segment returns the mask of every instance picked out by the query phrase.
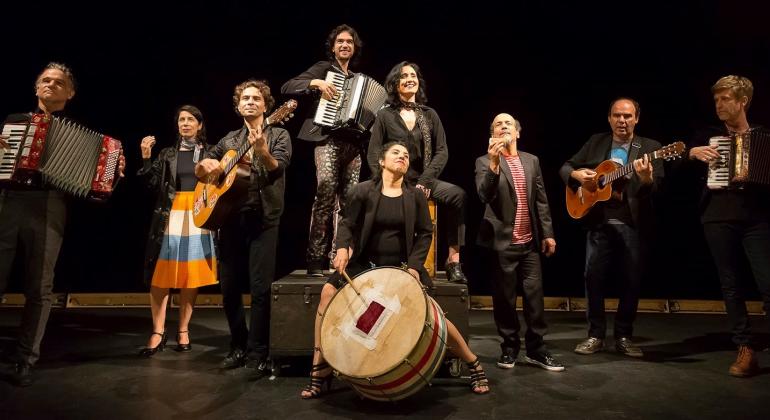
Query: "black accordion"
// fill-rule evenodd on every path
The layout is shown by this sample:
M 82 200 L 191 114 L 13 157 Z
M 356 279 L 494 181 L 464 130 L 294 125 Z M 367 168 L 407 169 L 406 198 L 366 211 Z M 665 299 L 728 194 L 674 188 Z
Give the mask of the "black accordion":
M 770 186 L 770 132 L 761 128 L 756 128 L 743 133 L 733 133 L 729 136 L 710 137 L 709 146 L 716 146 L 721 158 L 710 164 L 707 181 L 708 189 L 740 188 L 747 184 L 755 184 Z
M 368 130 L 373 124 L 377 111 L 382 108 L 387 98 L 387 93 L 383 86 L 370 77 L 359 73 L 349 78 L 338 72 L 328 71 L 325 80 L 337 89 L 338 93 L 332 100 L 320 99 L 313 122 L 319 126 L 334 129 L 344 129 L 362 133 Z
M 68 119 L 42 114 L 15 114 L 7 117 L 1 133 L 9 139 L 10 149 L 0 149 L 0 184 L 15 188 L 49 186 L 77 197 L 100 201 L 109 198 L 119 178 L 119 161 L 122 149 L 120 141 L 85 128 Z

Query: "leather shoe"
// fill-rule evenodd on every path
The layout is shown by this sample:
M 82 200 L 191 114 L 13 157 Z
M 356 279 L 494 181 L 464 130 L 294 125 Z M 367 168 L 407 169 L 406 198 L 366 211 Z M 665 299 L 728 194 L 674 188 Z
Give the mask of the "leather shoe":
M 505 349 L 501 355 L 497 363 L 497 367 L 504 369 L 509 369 L 514 368 L 516 363 L 517 355 L 512 349 Z
M 575 353 L 586 355 L 592 354 L 603 350 L 604 340 L 600 338 L 593 337 L 589 337 L 577 345 L 574 350 Z
M 729 367 L 729 375 L 737 377 L 749 377 L 755 375 L 759 372 L 759 367 L 758 360 L 753 349 L 747 345 L 740 345 L 738 351 L 737 360 Z
M 173 348 L 177 352 L 188 352 L 192 351 L 192 346 L 190 342 L 189 342 L 185 344 L 180 343 L 181 339 L 181 334 L 187 334 L 188 336 L 188 341 L 189 339 L 189 331 L 179 331 L 177 335 L 177 345 Z
M 552 355 L 546 350 L 540 350 L 540 351 L 529 353 L 524 357 L 526 362 L 542 368 L 546 370 L 555 372 L 564 371 L 565 367 L 560 363 L 554 359 Z
M 13 372 L 11 376 L 11 380 L 14 385 L 21 387 L 26 387 L 32 385 L 34 382 L 33 375 L 32 366 L 26 363 L 16 363 L 14 366 Z
M 232 369 L 237 368 L 243 366 L 245 358 L 245 354 L 243 350 L 237 348 L 230 351 L 230 352 L 223 360 L 220 364 L 220 369 Z
M 461 263 L 457 262 L 450 262 L 445 265 L 446 270 L 447 278 L 449 282 L 458 283 L 467 283 L 467 279 L 462 270 Z
M 639 358 L 644 356 L 643 351 L 639 347 L 634 344 L 630 338 L 626 337 L 620 337 L 615 339 L 615 347 L 618 352 L 626 355 L 631 357 L 635 357 Z

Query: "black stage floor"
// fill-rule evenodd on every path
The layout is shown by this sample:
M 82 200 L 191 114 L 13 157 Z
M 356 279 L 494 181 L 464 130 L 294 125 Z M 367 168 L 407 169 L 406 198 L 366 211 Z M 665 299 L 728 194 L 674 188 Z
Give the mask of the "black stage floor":
M 43 346 L 43 357 L 37 368 L 38 381 L 30 388 L 17 388 L 0 380 L 0 417 L 6 419 L 51 418 L 149 418 L 153 419 L 230 418 L 386 418 L 395 417 L 473 419 L 479 418 L 610 419 L 715 419 L 770 419 L 770 356 L 766 350 L 759 355 L 763 373 L 749 380 L 729 377 L 726 370 L 736 355 L 727 336 L 725 315 L 640 314 L 635 332 L 647 356 L 639 361 L 609 351 L 591 356 L 576 355 L 571 350 L 586 332 L 582 313 L 547 313 L 551 331 L 547 338 L 553 352 L 568 367 L 564 373 L 554 373 L 520 363 L 513 370 L 501 370 L 494 365 L 500 349 L 490 311 L 473 311 L 471 318 L 471 347 L 479 354 L 491 379 L 492 393 L 482 396 L 472 395 L 465 379 L 441 378 L 409 399 L 395 403 L 378 403 L 361 400 L 353 390 L 335 380 L 333 392 L 318 400 L 302 401 L 297 394 L 305 384 L 309 358 L 299 358 L 277 378 L 249 376 L 244 369 L 222 372 L 215 367 L 228 350 L 227 327 L 222 309 L 197 309 L 191 328 L 194 352 L 181 354 L 168 350 L 149 360 L 135 357 L 137 349 L 144 344 L 150 323 L 149 309 L 74 309 L 53 311 Z M 13 337 L 20 310 L 7 308 L 0 310 L 0 337 Z M 764 319 L 755 318 L 757 327 L 767 328 Z

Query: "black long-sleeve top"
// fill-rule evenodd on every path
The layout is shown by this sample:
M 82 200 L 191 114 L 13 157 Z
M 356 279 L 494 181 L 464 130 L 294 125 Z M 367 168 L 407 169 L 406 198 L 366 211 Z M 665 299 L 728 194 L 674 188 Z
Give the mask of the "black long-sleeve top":
M 411 185 L 419 184 L 433 190 L 436 181 L 447 163 L 449 157 L 444 128 L 438 115 L 434 109 L 421 105 L 423 111 L 431 133 L 432 156 L 429 164 L 426 168 L 423 161 L 424 147 L 422 133 L 417 122 L 412 130 L 408 130 L 397 108 L 390 106 L 381 109 L 378 113 L 371 131 L 371 135 L 367 155 L 367 161 L 373 173 L 379 173 L 379 164 L 378 160 L 383 144 L 393 141 L 399 141 L 406 144 L 410 157 L 410 167 L 405 177 Z

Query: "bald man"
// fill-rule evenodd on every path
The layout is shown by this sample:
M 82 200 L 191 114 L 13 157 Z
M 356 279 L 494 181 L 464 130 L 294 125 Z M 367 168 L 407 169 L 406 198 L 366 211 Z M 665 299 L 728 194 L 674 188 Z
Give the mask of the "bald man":
M 632 357 L 643 357 L 643 350 L 632 341 L 633 325 L 637 311 L 644 264 L 652 238 L 654 215 L 652 204 L 652 197 L 663 177 L 664 172 L 661 160 L 649 161 L 648 154 L 661 148 L 661 143 L 638 135 L 634 132 L 640 116 L 640 106 L 634 99 L 621 97 L 611 102 L 606 118 L 612 131 L 593 135 L 576 154 L 564 163 L 560 170 L 560 175 L 566 185 L 573 188 L 588 182 L 597 182 L 597 173 L 593 169 L 605 160 L 612 160 L 621 165 L 632 163 L 634 172 L 613 182 L 613 194 L 611 199 L 596 204 L 582 220 L 587 231 L 586 242 L 585 285 L 588 304 L 587 317 L 589 325 L 588 337 L 577 345 L 574 350 L 578 354 L 589 355 L 603 350 L 607 326 L 604 302 L 605 293 L 610 284 L 616 284 L 619 302 L 614 325 L 615 350 L 620 353 Z
M 494 317 L 498 331 L 503 340 L 501 346 L 502 354 L 497 364 L 499 368 L 509 369 L 514 367 L 519 353 L 521 341 L 519 335 L 520 325 L 516 310 L 516 295 L 517 285 L 521 285 L 523 292 L 524 317 L 527 324 L 527 330 L 525 334 L 526 362 L 550 371 L 564 371 L 564 366 L 555 360 L 545 346 L 544 337 L 547 329 L 544 317 L 544 303 L 540 254 L 551 256 L 556 248 L 549 207 L 538 158 L 531 154 L 519 151 L 517 145 L 521 131 L 520 123 L 509 114 L 503 113 L 496 116 L 491 124 L 489 144 L 487 154 L 477 158 L 475 172 L 477 192 L 482 202 L 486 204 L 485 215 L 479 230 L 478 244 L 496 251 L 498 263 L 494 265 L 493 295 Z

